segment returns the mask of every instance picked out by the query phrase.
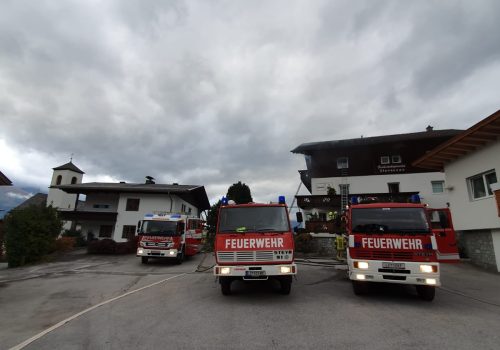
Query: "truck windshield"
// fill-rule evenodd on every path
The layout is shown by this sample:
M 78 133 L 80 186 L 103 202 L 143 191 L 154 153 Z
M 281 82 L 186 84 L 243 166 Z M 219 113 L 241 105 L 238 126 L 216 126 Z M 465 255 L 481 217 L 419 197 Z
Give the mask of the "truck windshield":
M 352 231 L 360 233 L 374 233 L 378 234 L 389 233 L 398 233 L 415 234 L 430 233 L 429 225 L 424 208 L 356 208 L 352 210 Z
M 226 233 L 229 232 L 235 233 L 256 232 L 285 232 L 290 231 L 287 212 L 285 207 L 243 207 L 241 208 L 222 208 L 219 215 L 219 225 L 218 232 Z
M 141 233 L 144 235 L 152 235 L 171 236 L 175 236 L 177 233 L 177 221 L 143 221 Z

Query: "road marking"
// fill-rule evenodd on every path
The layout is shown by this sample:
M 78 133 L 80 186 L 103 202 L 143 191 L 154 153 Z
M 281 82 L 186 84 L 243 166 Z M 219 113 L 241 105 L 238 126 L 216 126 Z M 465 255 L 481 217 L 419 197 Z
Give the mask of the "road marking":
M 127 296 L 138 292 L 157 285 L 181 276 L 187 275 L 188 273 L 184 273 L 167 278 L 151 284 L 123 294 L 118 296 L 95 305 L 69 317 L 34 336 L 19 344 L 9 349 L 10 350 L 18 350 L 22 349 L 28 345 L 69 322 L 89 312 L 102 306 Z

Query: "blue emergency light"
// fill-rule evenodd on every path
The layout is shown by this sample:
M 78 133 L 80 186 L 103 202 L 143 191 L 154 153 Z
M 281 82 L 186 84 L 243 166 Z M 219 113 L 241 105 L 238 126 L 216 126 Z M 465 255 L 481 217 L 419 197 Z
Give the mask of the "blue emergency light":
M 420 203 L 420 196 L 418 194 L 414 194 L 410 197 L 410 201 L 413 203 Z
M 221 202 L 222 205 L 228 205 L 228 199 L 226 197 L 222 197 Z
M 351 199 L 351 204 L 355 205 L 359 204 L 359 202 L 358 197 L 354 196 L 352 196 Z
M 279 196 L 279 201 L 278 199 L 279 204 L 286 204 L 285 197 L 286 196 Z

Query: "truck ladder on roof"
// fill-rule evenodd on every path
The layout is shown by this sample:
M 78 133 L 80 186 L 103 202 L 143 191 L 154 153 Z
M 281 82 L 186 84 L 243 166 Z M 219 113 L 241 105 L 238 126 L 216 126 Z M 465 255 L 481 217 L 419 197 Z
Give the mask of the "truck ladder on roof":
M 348 179 L 348 169 L 346 168 L 342 168 L 341 171 L 341 177 L 342 175 L 340 187 L 341 201 L 341 212 L 343 212 L 347 206 L 349 201 L 349 184 L 347 183 Z

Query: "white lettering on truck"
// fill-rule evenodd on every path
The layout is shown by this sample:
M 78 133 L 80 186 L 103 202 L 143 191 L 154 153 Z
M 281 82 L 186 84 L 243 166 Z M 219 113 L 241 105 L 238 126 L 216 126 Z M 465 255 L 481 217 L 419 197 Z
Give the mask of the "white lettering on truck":
M 393 249 L 416 250 L 422 250 L 423 248 L 422 239 L 400 238 L 384 238 L 362 237 L 362 248 L 379 249 Z
M 236 249 L 274 248 L 284 248 L 284 242 L 283 238 L 279 237 L 273 238 L 265 237 L 267 238 L 254 238 L 232 239 L 225 239 L 225 248 Z

